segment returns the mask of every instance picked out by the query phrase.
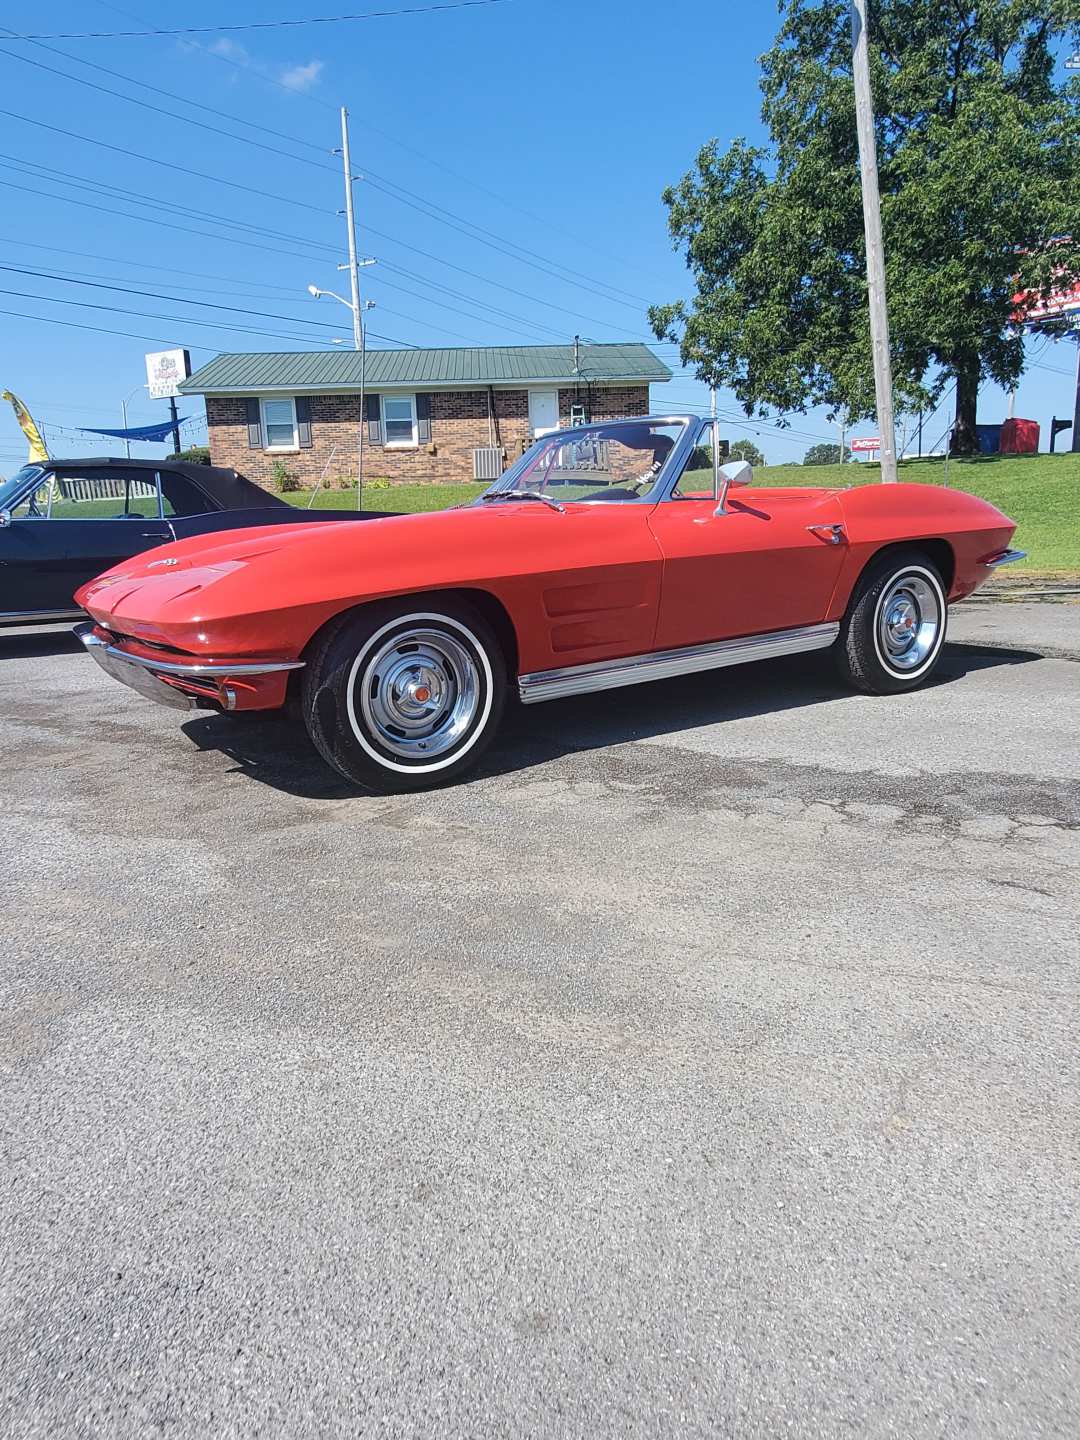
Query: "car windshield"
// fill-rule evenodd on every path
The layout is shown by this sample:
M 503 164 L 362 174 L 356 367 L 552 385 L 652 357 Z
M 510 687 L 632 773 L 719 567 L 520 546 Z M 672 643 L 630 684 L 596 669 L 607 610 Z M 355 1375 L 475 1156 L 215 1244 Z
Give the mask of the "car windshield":
M 502 478 L 487 496 L 529 494 L 559 501 L 633 501 L 647 496 L 653 489 L 685 429 L 686 421 L 654 422 L 642 419 L 599 423 L 569 432 L 554 431 L 540 439 Z
M 34 477 L 39 477 L 43 472 L 43 467 L 36 465 L 27 465 L 18 470 L 13 476 L 4 481 L 0 481 L 0 510 L 10 508 L 16 496 L 22 491 L 27 481 Z

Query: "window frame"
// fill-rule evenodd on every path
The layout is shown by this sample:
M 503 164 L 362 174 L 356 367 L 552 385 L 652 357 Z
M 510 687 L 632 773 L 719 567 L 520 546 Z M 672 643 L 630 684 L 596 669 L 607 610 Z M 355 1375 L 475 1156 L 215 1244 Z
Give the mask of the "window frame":
M 285 454 L 298 453 L 300 448 L 299 439 L 299 427 L 295 395 L 287 394 L 259 396 L 260 427 L 263 451 L 270 454 Z M 266 408 L 268 404 L 289 404 L 292 418 L 292 441 L 286 445 L 271 445 L 269 439 L 269 423 L 278 424 L 283 422 L 268 422 Z
M 419 425 L 416 392 L 385 392 L 380 395 L 380 412 L 382 425 L 383 449 L 413 450 L 419 449 Z M 411 409 L 411 438 L 407 440 L 393 440 L 389 438 L 388 423 L 402 424 L 402 420 L 388 421 L 386 410 L 386 401 L 408 401 Z
M 47 515 L 36 517 L 16 517 L 46 520 L 52 523 L 73 523 L 86 524 L 127 522 L 139 519 L 145 523 L 164 519 L 160 474 L 156 468 L 152 471 L 139 467 L 119 467 L 110 475 L 79 474 L 65 476 L 64 471 L 81 468 L 75 464 L 59 460 L 47 471 L 50 494 Z M 54 515 L 54 505 L 64 478 L 89 481 L 114 479 L 123 481 L 124 487 L 123 499 L 125 512 L 123 516 L 81 515 Z M 141 483 L 154 490 L 155 515 L 149 516 L 131 513 L 131 483 Z M 146 476 L 153 474 L 152 484 Z

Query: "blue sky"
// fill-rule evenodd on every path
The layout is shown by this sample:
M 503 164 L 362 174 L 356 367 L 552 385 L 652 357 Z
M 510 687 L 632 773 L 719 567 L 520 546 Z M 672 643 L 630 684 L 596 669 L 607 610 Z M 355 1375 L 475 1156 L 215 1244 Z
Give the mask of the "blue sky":
M 369 178 L 355 188 L 361 251 L 380 261 L 363 273 L 373 344 L 459 345 L 568 340 L 650 339 L 644 306 L 689 293 L 683 260 L 670 249 L 660 191 L 684 173 L 705 138 L 760 137 L 756 58 L 772 41 L 774 7 L 667 0 L 659 27 L 655 10 L 617 0 L 518 0 L 512 4 L 350 23 L 173 38 L 0 41 L 4 145 L 0 146 L 0 267 L 0 310 L 57 322 L 0 314 L 0 385 L 19 393 L 42 425 L 55 454 L 116 453 L 118 445 L 78 434 L 79 425 L 118 425 L 125 397 L 131 425 L 165 418 L 167 405 L 145 398 L 143 352 L 175 343 L 189 347 L 196 366 L 222 350 L 310 349 L 350 335 L 350 315 L 332 301 L 308 298 L 308 283 L 346 290 L 336 266 L 344 251 L 337 106 L 350 108 L 354 169 Z M 267 8 L 248 0 L 193 0 L 181 9 L 150 7 L 147 0 L 74 0 L 19 10 L 20 29 L 35 34 L 242 23 L 346 8 L 309 0 Z M 1020 386 L 1016 413 L 1040 420 L 1072 414 L 1075 348 L 1068 342 L 1042 349 Z M 800 458 L 814 439 L 836 437 L 821 414 L 809 414 L 783 432 L 740 419 L 729 432 L 752 436 L 772 463 Z M 672 347 L 655 347 L 678 373 L 671 385 L 654 388 L 654 404 L 707 409 L 706 391 L 679 371 Z M 0 474 L 12 473 L 26 450 L 8 406 L 0 414 Z M 1003 418 L 1005 398 L 988 386 L 980 398 L 980 419 Z M 202 404 L 188 401 L 186 439 L 203 439 Z M 928 446 L 949 423 L 944 409 L 925 426 Z

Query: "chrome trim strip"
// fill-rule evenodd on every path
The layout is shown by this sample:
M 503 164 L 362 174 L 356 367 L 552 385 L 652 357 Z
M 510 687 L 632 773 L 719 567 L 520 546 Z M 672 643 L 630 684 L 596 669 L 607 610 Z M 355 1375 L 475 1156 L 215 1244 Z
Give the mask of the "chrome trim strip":
M 1009 549 L 984 562 L 990 568 L 995 568 L 1007 564 L 1014 563 L 1027 557 L 1027 552 Z
M 0 623 L 43 623 L 51 621 L 61 621 L 80 617 L 84 612 L 76 606 L 65 610 L 24 611 L 0 612 Z
M 520 699 L 523 704 L 530 704 L 765 659 L 827 648 L 838 636 L 840 627 L 838 621 L 818 624 L 678 649 L 654 652 L 581 666 L 566 667 L 520 675 L 518 681 Z
M 201 677 L 257 675 L 303 668 L 306 662 L 298 661 L 251 662 L 221 660 L 182 662 L 161 661 L 133 654 L 119 646 L 112 645 L 94 634 L 92 624 L 76 626 L 74 632 L 88 650 L 99 648 L 106 654 L 156 673 L 197 678 Z

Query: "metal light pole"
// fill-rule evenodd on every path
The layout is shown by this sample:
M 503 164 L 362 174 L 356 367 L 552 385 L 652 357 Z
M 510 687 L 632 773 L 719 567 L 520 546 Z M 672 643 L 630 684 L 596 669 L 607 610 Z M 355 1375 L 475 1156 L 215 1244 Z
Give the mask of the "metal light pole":
M 121 406 L 123 425 L 125 431 L 128 427 L 127 406 L 129 402 L 137 392 L 145 387 L 137 384 L 121 402 Z M 126 458 L 131 458 L 130 440 L 124 439 Z
M 362 509 L 362 498 L 365 418 L 366 356 L 366 334 L 363 322 L 363 312 L 374 307 L 375 301 L 360 301 L 358 287 L 356 304 L 336 293 L 309 283 L 308 293 L 316 299 L 328 296 L 338 301 L 352 312 L 354 325 L 355 348 L 359 351 L 361 361 L 357 466 L 358 488 L 357 508 Z M 353 258 L 354 274 L 358 286 L 357 267 L 376 264 L 375 258 L 367 258 L 358 261 Z
M 881 481 L 895 483 L 897 479 L 895 432 L 893 409 L 891 364 L 874 122 L 870 82 L 866 18 L 866 0 L 851 0 L 853 71 L 866 253 L 868 294 L 878 427 L 881 441 Z

